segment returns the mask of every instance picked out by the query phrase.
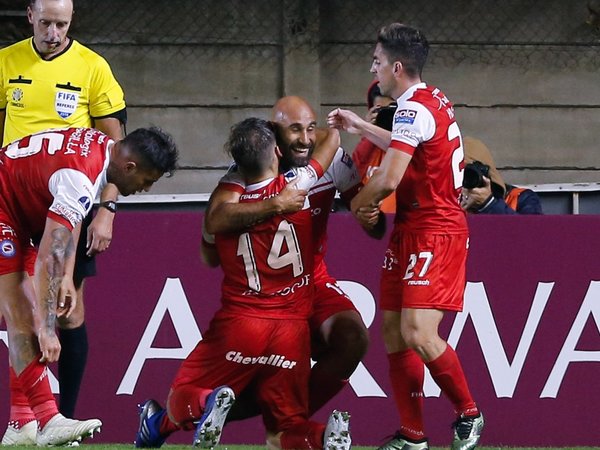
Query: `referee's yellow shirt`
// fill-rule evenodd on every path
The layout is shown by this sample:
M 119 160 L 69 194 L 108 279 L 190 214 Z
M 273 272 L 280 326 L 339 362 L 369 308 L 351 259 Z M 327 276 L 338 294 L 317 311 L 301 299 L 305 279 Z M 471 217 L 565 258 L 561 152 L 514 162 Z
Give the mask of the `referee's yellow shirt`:
M 50 128 L 81 127 L 91 127 L 93 119 L 108 116 L 125 108 L 124 94 L 105 59 L 96 53 L 72 39 L 67 49 L 57 56 L 49 60 L 43 60 L 33 46 L 33 39 L 29 38 L 0 50 L 0 110 L 5 110 L 5 121 L 3 139 L 4 145 L 28 135 Z

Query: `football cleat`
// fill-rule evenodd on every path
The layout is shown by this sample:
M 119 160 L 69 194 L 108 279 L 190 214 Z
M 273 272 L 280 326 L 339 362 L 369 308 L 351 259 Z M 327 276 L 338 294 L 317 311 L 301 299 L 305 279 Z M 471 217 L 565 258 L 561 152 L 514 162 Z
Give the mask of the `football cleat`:
M 392 438 L 383 445 L 378 448 L 378 450 L 429 450 L 428 441 L 425 439 L 418 441 L 411 441 L 407 439 L 398 432 L 392 437 Z
M 93 437 L 94 432 L 99 432 L 102 425 L 101 421 L 97 419 L 91 419 L 82 421 L 66 418 L 62 414 L 58 413 L 47 422 L 43 429 L 37 431 L 36 444 L 39 446 L 49 446 L 72 445 L 76 442 L 80 443 L 84 437 Z
M 476 448 L 484 426 L 484 419 L 481 412 L 476 416 L 466 416 L 462 415 L 454 422 L 452 426 L 454 430 L 454 437 L 451 448 L 453 450 L 471 450 Z
M 4 446 L 21 445 L 25 446 L 28 445 L 36 445 L 37 425 L 37 421 L 33 420 L 20 427 L 16 421 L 9 421 L 6 431 L 2 439 L 1 444 Z
M 213 449 L 219 442 L 227 415 L 235 400 L 235 395 L 232 389 L 227 386 L 220 386 L 212 391 L 212 392 L 207 398 L 204 412 L 197 424 L 193 442 L 193 446 L 197 447 Z
M 324 435 L 324 450 L 349 450 L 351 447 L 351 438 L 349 430 L 349 425 L 350 413 L 334 410 L 328 420 Z
M 165 437 L 162 436 L 159 431 L 160 423 L 166 412 L 166 410 L 161 407 L 159 403 L 152 399 L 148 399 L 143 403 L 138 405 L 138 411 L 140 419 L 139 426 L 134 444 L 138 448 L 158 448 L 162 446 L 165 441 Z

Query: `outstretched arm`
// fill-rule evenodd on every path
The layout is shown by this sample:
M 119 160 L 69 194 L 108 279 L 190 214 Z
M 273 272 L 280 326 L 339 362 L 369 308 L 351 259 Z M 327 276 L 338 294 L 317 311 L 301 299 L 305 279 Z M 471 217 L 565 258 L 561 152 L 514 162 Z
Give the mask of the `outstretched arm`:
M 372 142 L 378 147 L 385 150 L 389 147 L 391 140 L 391 132 L 363 119 L 353 112 L 348 110 L 337 108 L 328 114 L 327 122 L 330 127 L 344 130 L 352 134 L 358 134 Z
M 328 128 L 320 128 L 316 130 L 316 142 L 314 151 L 312 155 L 312 159 L 318 162 L 325 172 L 330 166 L 337 151 L 340 146 L 340 137 L 338 129 Z

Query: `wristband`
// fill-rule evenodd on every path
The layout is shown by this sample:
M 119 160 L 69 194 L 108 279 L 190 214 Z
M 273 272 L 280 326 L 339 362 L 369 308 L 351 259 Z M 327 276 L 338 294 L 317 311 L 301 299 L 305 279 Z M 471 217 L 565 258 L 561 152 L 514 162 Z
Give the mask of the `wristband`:
M 117 209 L 117 204 L 116 202 L 111 200 L 111 201 L 100 202 L 99 206 L 105 208 L 111 212 L 114 213 L 116 213 Z

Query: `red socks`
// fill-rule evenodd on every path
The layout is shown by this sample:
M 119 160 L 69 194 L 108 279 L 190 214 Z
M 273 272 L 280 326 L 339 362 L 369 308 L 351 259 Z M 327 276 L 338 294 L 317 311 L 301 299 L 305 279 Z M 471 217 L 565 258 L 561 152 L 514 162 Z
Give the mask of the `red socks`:
M 419 355 L 413 349 L 408 349 L 397 353 L 388 354 L 389 368 L 389 374 L 396 404 L 401 420 L 400 434 L 409 440 L 414 441 L 424 439 L 423 403 L 424 364 Z
M 9 367 L 9 379 L 10 401 L 10 413 L 9 420 L 16 428 L 20 428 L 32 421 L 36 420 L 34 414 L 29 405 L 29 402 L 26 395 L 24 394 L 15 371 L 12 367 Z
M 470 393 L 464 373 L 458 357 L 453 349 L 448 345 L 443 354 L 426 364 L 434 380 L 453 404 L 457 415 L 475 416 L 479 413 L 478 409 Z
M 29 364 L 17 378 L 17 380 L 21 387 L 23 395 L 28 399 L 28 403 L 38 422 L 39 429 L 42 429 L 50 419 L 58 413 L 58 409 L 53 395 L 51 391 L 47 375 L 47 368 L 45 364 L 39 362 L 39 355 Z
M 295 426 L 283 432 L 280 437 L 281 448 L 284 450 L 289 449 L 306 450 L 319 449 L 323 449 L 325 425 L 310 421 L 306 422 Z
M 311 416 L 323 406 L 345 387 L 348 383 L 348 380 L 342 380 L 329 374 L 329 373 L 324 370 L 320 369 L 319 364 L 317 364 L 311 369 L 309 381 L 309 417 Z
M 176 424 L 183 429 L 188 430 L 192 430 L 196 427 L 193 422 L 198 420 L 203 414 L 206 402 L 206 398 L 211 394 L 212 390 L 200 388 L 188 385 L 175 388 L 171 392 L 168 399 L 168 407 L 172 417 Z M 168 427 L 163 419 L 160 430 L 161 434 L 170 430 L 164 429 L 163 431 L 163 426 Z

